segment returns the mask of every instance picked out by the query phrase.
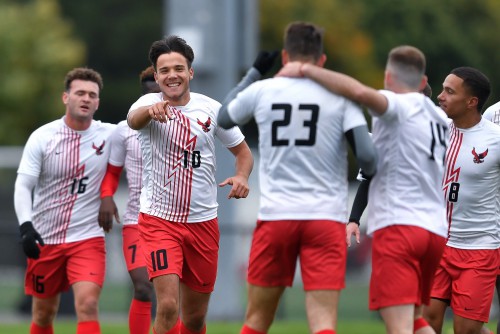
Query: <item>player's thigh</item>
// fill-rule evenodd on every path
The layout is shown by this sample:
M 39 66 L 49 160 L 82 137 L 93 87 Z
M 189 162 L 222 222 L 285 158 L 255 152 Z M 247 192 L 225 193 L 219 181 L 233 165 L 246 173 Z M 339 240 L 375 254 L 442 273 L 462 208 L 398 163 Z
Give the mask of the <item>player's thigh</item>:
M 258 221 L 253 234 L 250 252 L 248 274 L 247 279 L 249 283 L 258 286 L 268 287 L 291 286 L 293 282 L 300 244 L 300 225 L 303 221 L 290 221 Z
M 103 237 L 98 237 L 72 243 L 66 244 L 68 249 L 67 258 L 67 272 L 69 284 L 72 285 L 78 282 L 85 281 L 92 282 L 102 287 L 104 282 L 105 276 L 106 257 L 105 240 Z
M 183 245 L 184 258 L 185 260 L 182 272 L 181 282 L 188 286 L 193 291 L 203 294 L 207 294 L 213 291 L 215 284 L 217 273 L 218 263 L 219 241 L 220 236 L 218 225 L 218 221 L 216 218 L 211 220 L 198 223 L 184 224 L 186 229 L 186 235 Z
M 497 250 L 470 250 L 454 249 L 455 257 L 454 265 L 461 268 L 461 274 L 453 281 L 451 307 L 455 314 L 464 318 L 482 322 L 488 322 L 491 305 L 493 298 L 497 274 L 496 267 L 497 269 L 499 259 Z
M 345 224 L 329 220 L 313 220 L 301 222 L 300 239 L 300 258 L 301 272 L 305 290 L 339 290 L 345 288 L 345 279 L 347 248 L 345 242 Z
M 160 276 L 174 274 L 182 278 L 182 270 L 184 263 L 183 245 L 185 233 L 183 224 L 179 223 L 170 222 L 160 218 L 141 213 L 139 215 L 139 226 L 140 242 L 144 254 L 149 277 L 151 280 Z
M 66 272 L 66 257 L 64 244 L 58 245 L 46 245 L 42 247 L 39 259 L 27 259 L 27 267 L 25 275 L 25 294 L 40 298 L 47 298 L 55 296 L 61 292 L 69 289 L 69 284 Z

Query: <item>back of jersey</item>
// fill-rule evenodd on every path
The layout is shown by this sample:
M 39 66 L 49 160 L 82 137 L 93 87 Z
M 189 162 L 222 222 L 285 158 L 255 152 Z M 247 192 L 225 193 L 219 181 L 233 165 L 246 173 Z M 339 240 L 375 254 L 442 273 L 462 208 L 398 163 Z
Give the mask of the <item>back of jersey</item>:
M 259 219 L 264 220 L 299 219 L 329 219 L 343 222 L 347 221 L 347 150 L 344 132 L 367 123 L 360 107 L 345 98 L 331 93 L 311 80 L 303 78 L 274 78 L 256 82 L 243 91 L 229 105 L 228 110 L 234 122 L 243 123 L 253 115 L 258 126 L 259 136 L 260 168 L 259 172 L 261 193 Z

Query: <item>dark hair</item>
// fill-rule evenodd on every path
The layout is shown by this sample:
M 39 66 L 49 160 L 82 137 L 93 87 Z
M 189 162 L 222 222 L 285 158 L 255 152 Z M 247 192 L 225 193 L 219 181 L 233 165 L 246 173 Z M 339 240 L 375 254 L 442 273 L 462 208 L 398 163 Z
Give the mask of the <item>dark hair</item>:
M 320 58 L 323 53 L 323 38 L 324 30 L 321 28 L 311 23 L 305 22 L 292 22 L 286 27 L 284 38 L 284 48 L 287 52 L 292 60 L 311 58 L 316 61 Z
M 478 103 L 477 108 L 479 112 L 482 112 L 484 106 L 489 97 L 491 88 L 490 83 L 488 77 L 478 70 L 474 68 L 470 67 L 459 67 L 454 69 L 449 73 L 455 75 L 463 80 L 463 85 L 468 93 L 469 93 L 473 96 L 478 98 Z
M 96 71 L 92 69 L 88 68 L 75 68 L 68 72 L 65 77 L 64 82 L 65 91 L 69 91 L 72 81 L 77 80 L 89 81 L 94 82 L 98 85 L 100 91 L 103 87 L 103 81 L 101 75 Z
M 175 35 L 167 36 L 161 40 L 155 41 L 151 46 L 149 53 L 149 59 L 155 70 L 157 69 L 157 61 L 161 54 L 168 54 L 172 52 L 176 52 L 182 54 L 186 59 L 188 64 L 188 68 L 191 68 L 194 57 L 194 53 L 191 47 L 187 44 L 185 40 Z
M 153 66 L 149 66 L 140 73 L 139 78 L 141 87 L 141 91 L 143 95 L 145 94 L 159 92 L 161 91 L 159 86 L 156 81 L 154 75 L 155 70 L 154 70 Z
M 426 83 L 426 85 L 422 91 L 422 93 L 426 96 L 430 98 L 432 97 L 432 89 L 430 85 L 428 84 L 430 83 Z

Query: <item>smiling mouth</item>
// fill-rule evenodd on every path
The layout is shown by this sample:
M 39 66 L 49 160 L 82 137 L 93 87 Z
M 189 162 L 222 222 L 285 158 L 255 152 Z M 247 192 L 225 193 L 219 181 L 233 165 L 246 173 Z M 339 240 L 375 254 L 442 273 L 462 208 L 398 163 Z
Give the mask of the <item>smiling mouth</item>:
M 180 83 L 171 83 L 166 85 L 168 86 L 166 87 L 173 87 L 171 88 L 176 87 L 180 86 Z

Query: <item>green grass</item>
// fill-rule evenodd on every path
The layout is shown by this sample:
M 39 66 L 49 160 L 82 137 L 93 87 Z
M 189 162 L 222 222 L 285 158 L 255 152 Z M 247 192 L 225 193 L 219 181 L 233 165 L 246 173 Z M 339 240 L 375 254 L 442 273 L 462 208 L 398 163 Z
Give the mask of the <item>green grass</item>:
M 337 332 L 340 334 L 382 334 L 386 332 L 382 322 L 377 320 L 369 321 L 341 321 L 338 325 Z M 276 321 L 272 327 L 268 334 L 305 334 L 309 333 L 306 322 L 297 321 Z M 241 327 L 241 323 L 229 322 L 210 322 L 207 327 L 207 334 L 238 334 Z M 101 328 L 102 334 L 119 334 L 128 333 L 128 328 L 126 323 L 102 323 Z M 17 334 L 24 334 L 29 332 L 29 324 L 0 324 L 0 333 Z M 76 332 L 76 325 L 74 321 L 57 321 L 55 324 L 55 333 L 62 334 L 71 334 Z M 443 334 L 452 334 L 453 332 L 451 323 L 447 322 L 443 330 Z M 487 327 L 494 328 L 494 324 L 492 324 Z

